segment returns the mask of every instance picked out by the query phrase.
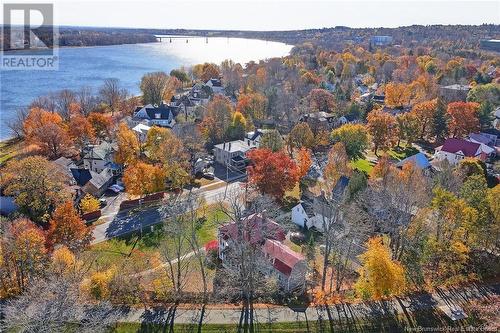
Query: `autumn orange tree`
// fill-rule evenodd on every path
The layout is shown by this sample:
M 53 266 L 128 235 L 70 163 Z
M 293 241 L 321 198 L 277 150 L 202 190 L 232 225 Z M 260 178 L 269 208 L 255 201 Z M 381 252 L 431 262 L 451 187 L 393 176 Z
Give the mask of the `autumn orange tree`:
M 389 82 L 385 88 L 385 104 L 390 107 L 394 107 L 397 108 L 405 106 L 409 104 L 410 100 L 410 95 L 411 91 L 407 85 L 403 83 L 397 83 Z
M 473 132 L 479 131 L 479 123 L 478 116 L 479 104 L 474 102 L 453 102 L 448 104 L 447 113 L 450 117 L 449 126 L 449 130 L 453 137 L 463 137 Z
M 374 110 L 368 114 L 367 119 L 367 127 L 370 135 L 371 135 L 374 146 L 374 152 L 376 155 L 379 149 L 385 150 L 395 145 L 397 138 L 397 126 L 396 122 L 395 117 L 388 113 L 384 112 L 380 110 Z
M 279 200 L 283 198 L 285 191 L 292 190 L 295 186 L 299 179 L 299 169 L 296 164 L 292 159 L 282 152 L 273 152 L 268 149 L 255 149 L 247 152 L 247 157 L 251 160 L 251 164 L 248 168 L 249 180 L 250 184 L 256 186 L 261 192 L 272 196 Z
M 220 75 L 220 72 L 218 66 L 214 64 L 210 63 L 206 63 L 202 64 L 198 64 L 193 67 L 193 73 L 196 77 L 204 82 L 205 82 L 213 78 L 218 79 Z
M 185 148 L 183 143 L 170 129 L 153 126 L 148 132 L 145 145 L 145 152 L 150 161 L 155 164 L 154 170 L 160 178 L 165 177 L 162 181 L 172 184 L 172 187 L 177 188 L 181 187 L 189 181 L 189 169 L 190 165 L 188 152 Z M 161 172 L 156 168 L 162 168 L 164 172 Z
M 419 137 L 422 139 L 432 135 L 432 125 L 435 114 L 437 107 L 437 99 L 433 99 L 435 100 L 425 101 L 417 104 L 413 106 L 412 112 L 416 117 L 420 126 L 419 133 Z
M 63 171 L 57 166 L 43 157 L 39 156 L 31 156 L 20 160 L 13 160 L 9 162 L 2 172 L 0 178 L 0 182 L 6 195 L 13 196 L 21 212 L 37 223 L 43 224 L 47 222 L 54 207 L 70 198 L 70 194 L 67 187 L 69 180 Z
M 80 250 L 89 245 L 92 239 L 92 228 L 86 226 L 85 222 L 80 217 L 73 205 L 72 201 L 67 201 L 56 208 L 49 223 L 49 228 L 47 234 L 47 245 L 52 248 L 56 245 L 63 245 L 74 251 Z
M 312 89 L 308 97 L 311 109 L 318 112 L 324 112 L 331 113 L 335 112 L 337 108 L 335 98 L 331 93 L 324 89 Z
M 121 123 L 118 130 L 116 135 L 117 139 L 118 149 L 115 155 L 115 162 L 126 165 L 134 163 L 139 157 L 140 152 L 140 148 L 139 141 L 136 135 L 125 123 Z
M 297 156 L 297 163 L 299 175 L 299 179 L 305 176 L 310 168 L 312 164 L 311 154 L 310 150 L 303 148 L 301 148 L 298 153 Z
M 57 158 L 68 151 L 71 145 L 71 141 L 62 118 L 59 114 L 46 111 L 39 108 L 32 108 L 24 123 L 24 130 L 28 143 L 38 146 L 43 154 L 51 158 Z
M 166 172 L 162 167 L 149 164 L 139 161 L 127 167 L 124 173 L 123 179 L 127 193 L 131 195 L 138 195 L 140 196 L 165 190 L 166 186 Z
M 256 93 L 245 93 L 238 96 L 238 102 L 236 106 L 236 111 L 240 112 L 246 117 L 248 117 L 254 121 L 264 119 L 265 115 L 266 115 L 267 99 L 263 94 L 255 92 Z
M 201 122 L 200 127 L 202 133 L 206 139 L 210 141 L 210 143 L 215 144 L 219 143 L 226 139 L 227 130 L 231 124 L 232 120 L 233 108 L 231 102 L 227 97 L 220 95 L 216 95 L 209 103 L 206 110 L 203 121 Z
M 93 129 L 95 136 L 100 139 L 104 139 L 110 135 L 112 124 L 111 117 L 104 114 L 95 112 L 91 112 L 87 118 Z
M 355 285 L 357 292 L 364 298 L 371 298 L 376 300 L 393 295 L 397 295 L 404 291 L 405 285 L 405 280 L 404 269 L 399 262 L 392 260 L 390 250 L 388 246 L 384 244 L 382 237 L 375 237 L 369 239 L 366 244 L 367 249 L 366 252 L 359 256 L 362 266 L 359 272 L 359 277 Z
M 78 148 L 81 149 L 87 145 L 94 142 L 95 138 L 95 134 L 94 129 L 91 123 L 83 115 L 79 114 L 74 114 L 70 119 L 68 127 L 68 132 L 70 137 Z
M 47 251 L 45 247 L 45 236 L 43 230 L 29 220 L 24 218 L 20 218 L 9 223 L 4 221 L 4 231 L 0 240 L 0 299 L 22 293 L 27 286 L 28 281 L 34 277 L 41 276 L 44 272 L 47 259 Z

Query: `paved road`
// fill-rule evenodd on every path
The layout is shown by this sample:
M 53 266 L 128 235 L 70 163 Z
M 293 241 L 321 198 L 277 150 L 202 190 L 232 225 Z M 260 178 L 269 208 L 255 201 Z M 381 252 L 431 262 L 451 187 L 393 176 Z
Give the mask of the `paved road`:
M 94 238 L 91 244 L 96 244 L 111 238 L 127 234 L 131 232 L 146 228 L 161 222 L 161 217 L 158 210 L 159 204 L 156 204 L 139 208 L 118 212 L 119 204 L 123 199 L 125 194 L 121 194 L 123 197 L 118 197 L 106 207 L 102 217 L 104 223 L 97 225 L 94 229 L 93 234 Z M 242 190 L 242 183 L 237 181 L 227 184 L 227 191 L 225 186 L 214 188 L 214 184 L 207 185 L 193 191 L 203 197 L 208 204 L 212 204 L 225 199 L 225 194 L 229 195 L 235 191 Z
M 500 294 L 500 284 L 486 286 L 480 286 L 474 285 L 466 288 L 452 289 L 431 294 L 421 294 L 389 301 L 371 302 L 356 304 L 337 304 L 329 308 L 332 319 L 354 324 L 363 319 L 378 321 L 382 318 L 394 318 L 398 315 L 406 315 L 409 322 L 412 323 L 414 318 L 410 317 L 412 312 L 433 309 L 455 309 L 474 300 L 487 298 Z M 328 320 L 328 313 L 324 307 L 314 307 L 295 309 L 283 306 L 275 306 L 264 308 L 256 308 L 255 317 L 259 323 L 289 322 L 294 321 L 309 322 L 321 319 Z M 164 323 L 167 314 L 164 309 L 130 310 L 118 321 L 125 322 L 147 322 Z M 204 324 L 237 324 L 240 317 L 240 308 L 212 309 L 206 310 Z M 197 322 L 200 314 L 200 309 L 177 309 L 175 322 L 187 324 Z

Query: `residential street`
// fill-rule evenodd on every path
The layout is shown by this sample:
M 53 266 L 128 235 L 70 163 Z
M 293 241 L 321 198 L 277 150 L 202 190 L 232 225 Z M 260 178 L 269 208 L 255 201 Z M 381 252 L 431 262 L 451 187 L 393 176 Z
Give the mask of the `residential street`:
M 381 317 L 388 319 L 404 314 L 409 323 L 413 323 L 412 312 L 428 310 L 448 309 L 452 310 L 471 301 L 490 297 L 500 293 L 500 284 L 485 286 L 476 284 L 466 288 L 439 291 L 433 294 L 419 294 L 389 301 L 369 302 L 358 304 L 338 304 L 330 307 L 330 314 L 333 320 L 339 320 L 349 325 L 356 326 L 357 322 L 364 320 L 380 321 Z M 263 308 L 256 308 L 255 313 L 256 321 L 262 324 L 267 323 L 299 321 L 310 322 L 321 319 L 327 321 L 329 317 L 325 307 L 293 308 L 282 306 L 274 306 Z M 238 324 L 241 312 L 239 308 L 206 309 L 204 324 Z M 169 311 L 163 309 L 155 309 L 147 310 L 142 309 L 128 311 L 120 321 L 125 322 L 146 322 L 163 323 Z M 177 309 L 175 322 L 181 324 L 197 323 L 200 311 L 196 309 Z
M 161 219 L 158 209 L 159 205 L 157 204 L 145 206 L 119 212 L 119 204 L 125 197 L 125 193 L 120 193 L 103 211 L 103 218 L 105 222 L 95 227 L 93 233 L 94 238 L 91 244 L 96 244 L 111 238 L 123 235 L 160 223 Z M 213 204 L 223 199 L 226 192 L 226 186 L 222 186 L 211 189 L 215 184 L 209 184 L 193 191 L 201 196 L 205 199 L 207 204 Z M 230 194 L 241 188 L 241 182 L 238 181 L 230 183 L 227 187 L 227 193 Z

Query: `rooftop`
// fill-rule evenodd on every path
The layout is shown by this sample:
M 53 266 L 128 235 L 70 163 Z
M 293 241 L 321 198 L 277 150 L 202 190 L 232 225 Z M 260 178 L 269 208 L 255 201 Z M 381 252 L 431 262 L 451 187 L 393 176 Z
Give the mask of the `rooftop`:
M 215 145 L 215 148 L 223 150 L 231 153 L 234 152 L 246 152 L 252 148 L 252 147 L 245 142 L 241 140 L 235 140 L 235 141 L 220 143 L 222 144 Z

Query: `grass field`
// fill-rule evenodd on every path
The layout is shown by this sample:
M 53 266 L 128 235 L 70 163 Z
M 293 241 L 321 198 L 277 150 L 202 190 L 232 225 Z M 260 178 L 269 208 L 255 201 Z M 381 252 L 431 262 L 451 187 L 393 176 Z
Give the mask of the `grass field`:
M 153 231 L 143 232 L 142 238 L 138 231 L 125 236 L 114 238 L 92 246 L 87 253 L 96 257 L 95 262 L 98 269 L 105 269 L 113 265 L 120 266 L 120 264 L 129 259 L 134 260 L 140 266 L 144 261 L 144 269 L 148 269 L 147 265 L 148 259 L 157 252 L 160 246 L 169 242 L 169 237 L 164 231 L 161 224 L 153 227 Z M 200 244 L 205 245 L 208 241 L 216 239 L 216 234 L 217 226 L 227 220 L 226 215 L 217 207 L 213 206 L 209 206 L 203 211 L 199 211 L 199 214 L 206 216 L 206 219 L 197 231 Z
M 419 152 L 416 148 L 412 147 L 404 147 L 402 143 L 401 147 L 395 147 L 391 149 L 387 152 L 390 157 L 394 159 L 399 161 L 411 156 Z
M 23 149 L 23 142 L 19 140 L 14 139 L 10 139 L 10 140 L 1 141 L 0 144 L 0 166 L 4 164 L 14 157 L 18 155 Z
M 350 162 L 353 169 L 358 169 L 356 170 L 362 171 L 368 174 L 369 174 L 372 169 L 373 169 L 374 163 L 369 161 L 365 159 L 358 159 L 358 160 Z

